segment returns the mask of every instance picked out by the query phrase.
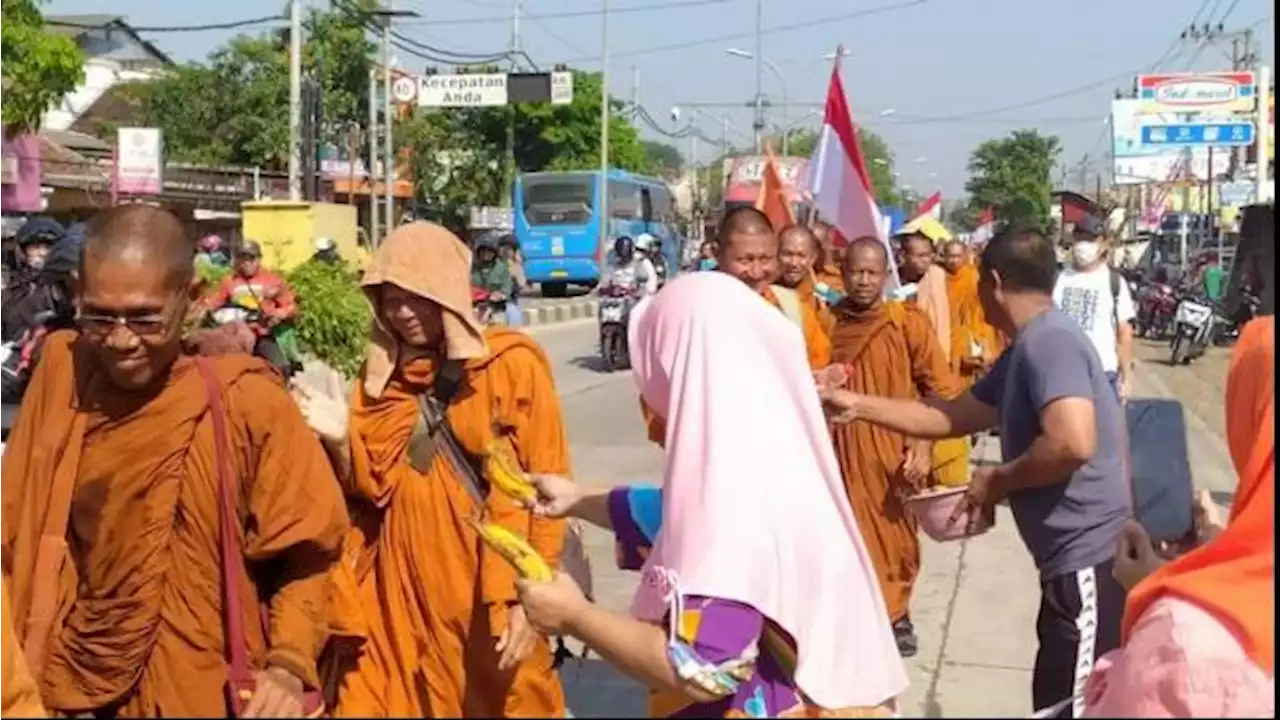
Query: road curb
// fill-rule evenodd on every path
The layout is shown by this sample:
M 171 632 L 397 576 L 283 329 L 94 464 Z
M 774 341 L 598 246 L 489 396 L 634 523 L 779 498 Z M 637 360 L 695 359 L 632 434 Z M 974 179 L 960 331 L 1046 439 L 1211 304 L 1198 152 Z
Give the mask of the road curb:
M 555 304 L 523 309 L 523 322 L 525 326 L 534 326 L 558 324 L 576 320 L 595 317 L 598 309 L 598 300 L 591 298 L 582 298 Z

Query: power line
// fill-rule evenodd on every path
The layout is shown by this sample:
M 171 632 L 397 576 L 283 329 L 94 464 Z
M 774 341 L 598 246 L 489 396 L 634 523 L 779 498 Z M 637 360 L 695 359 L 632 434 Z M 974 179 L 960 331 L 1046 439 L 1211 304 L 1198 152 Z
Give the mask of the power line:
M 905 0 L 905 1 L 799 22 L 762 28 L 763 33 L 774 34 L 809 28 L 921 6 L 934 0 Z M 746 31 L 658 46 L 611 52 L 611 58 L 626 57 L 682 50 L 688 48 L 714 44 L 756 36 L 756 30 Z M 567 59 L 563 62 L 569 63 L 590 61 L 597 58 L 590 56 Z
M 609 15 L 649 12 L 660 10 L 674 10 L 726 4 L 737 0 L 677 0 L 616 7 L 609 7 Z M 585 10 L 564 11 L 521 16 L 521 20 L 534 20 L 538 21 L 560 19 L 595 17 L 604 14 L 604 9 L 583 9 Z M 420 21 L 433 26 L 506 23 L 510 21 L 510 16 L 494 16 L 431 20 Z M 414 21 L 402 24 L 413 25 L 419 23 Z
M 139 33 L 176 33 L 230 30 L 286 21 L 287 18 L 282 15 L 273 15 L 227 22 L 193 25 L 161 26 L 137 26 L 129 24 L 122 19 L 103 24 L 85 24 L 54 19 L 45 21 L 45 27 L 61 27 L 85 30 L 105 30 L 120 27 L 124 27 Z

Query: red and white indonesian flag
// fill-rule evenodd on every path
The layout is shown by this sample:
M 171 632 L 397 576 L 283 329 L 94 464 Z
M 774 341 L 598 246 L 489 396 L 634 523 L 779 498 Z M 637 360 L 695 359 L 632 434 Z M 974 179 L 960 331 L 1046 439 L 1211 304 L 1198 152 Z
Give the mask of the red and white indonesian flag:
M 984 247 L 990 240 L 994 236 L 995 226 L 994 214 L 991 208 L 986 208 L 980 216 L 978 221 L 978 225 L 970 235 L 968 243 L 970 247 Z
M 897 285 L 897 273 L 892 250 L 888 244 L 884 221 L 875 201 L 873 188 L 860 147 L 857 128 L 853 121 L 839 72 L 842 48 L 838 48 L 829 83 L 823 125 L 817 146 L 809 164 L 809 191 L 820 217 L 832 225 L 836 233 L 835 243 L 846 246 L 850 240 L 865 237 L 875 237 L 885 245 L 890 261 L 891 276 L 890 284 Z
M 915 214 L 915 218 L 928 217 L 941 221 L 942 217 L 942 196 L 940 191 L 934 193 L 925 200 L 918 208 Z

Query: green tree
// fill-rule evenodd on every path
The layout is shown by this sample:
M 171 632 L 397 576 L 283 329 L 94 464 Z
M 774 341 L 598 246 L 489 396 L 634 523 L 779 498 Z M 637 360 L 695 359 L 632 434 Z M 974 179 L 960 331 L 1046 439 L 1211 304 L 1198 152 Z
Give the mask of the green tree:
M 641 141 L 651 166 L 655 172 L 666 174 L 678 174 L 684 167 L 684 159 L 680 151 L 674 146 L 658 141 L 645 140 Z
M 0 30 L 0 74 L 3 84 L 4 98 L 0 116 L 6 134 L 11 135 L 38 130 L 44 114 L 50 107 L 75 88 L 83 78 L 83 54 L 71 38 L 46 33 L 37 0 L 2 0 Z
M 211 55 L 207 62 L 180 65 L 153 81 L 137 84 L 130 89 L 141 122 L 164 130 L 167 151 L 172 158 L 203 164 L 241 164 L 277 169 L 287 166 L 289 142 L 289 82 L 287 34 L 238 35 Z M 332 131 L 365 121 L 368 79 L 373 44 L 367 39 L 365 27 L 372 17 L 372 0 L 345 3 L 330 10 L 312 10 L 304 20 L 304 72 L 321 79 L 326 128 Z
M 598 169 L 600 162 L 601 77 L 599 73 L 574 71 L 574 102 L 564 105 L 538 104 L 522 104 L 515 106 L 515 145 L 518 167 L 522 172 L 584 170 Z M 636 129 L 626 118 L 624 103 L 610 98 L 609 163 L 611 167 L 641 173 L 652 173 L 654 168 Z
M 1040 228 L 1047 228 L 1049 224 L 1052 187 L 1051 174 L 1062 148 L 1057 136 L 1041 135 L 1037 130 L 1017 130 L 1005 138 L 986 141 L 974 150 L 968 164 L 969 178 L 966 184 L 970 208 L 976 212 L 992 207 L 997 218 L 1005 222 L 1031 223 Z

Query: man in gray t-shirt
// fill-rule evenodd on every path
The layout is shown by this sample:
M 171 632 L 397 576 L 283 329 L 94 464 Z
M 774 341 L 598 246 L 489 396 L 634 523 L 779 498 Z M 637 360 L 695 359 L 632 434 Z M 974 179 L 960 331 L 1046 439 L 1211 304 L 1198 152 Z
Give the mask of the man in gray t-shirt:
M 991 514 L 999 501 L 1008 500 L 1020 533 L 1039 569 L 1041 600 L 1036 629 L 1039 645 L 1033 676 L 1034 709 L 1056 708 L 1050 717 L 1078 717 L 1083 708 L 1083 689 L 1097 658 L 1119 645 L 1125 592 L 1111 574 L 1117 538 L 1130 512 L 1130 492 L 1125 472 L 1123 415 L 1096 351 L 1076 322 L 1053 307 L 1052 295 L 1058 270 L 1053 245 L 1034 229 L 997 233 L 982 252 L 979 294 L 988 321 L 1014 340 L 987 375 L 965 395 L 950 401 L 906 401 L 860 395 L 823 385 L 818 390 L 835 422 L 863 420 L 918 438 L 962 437 L 1000 427 L 1003 461 L 999 466 L 974 468 L 964 504 L 954 521 L 967 517 L 971 522 Z
M 1062 398 L 1085 398 L 1092 401 L 1096 441 L 1093 455 L 1063 482 L 1010 491 L 1007 498 L 1022 537 L 1033 556 L 1043 582 L 1101 564 L 1113 558 L 1118 536 L 1130 513 L 1130 492 L 1124 473 L 1122 411 L 1093 345 L 1073 319 L 1056 309 L 1049 309 L 1019 329 L 1015 342 L 971 390 L 974 399 L 997 409 L 1003 458 L 1008 461 L 1025 455 L 1042 433 L 1040 416 L 1045 407 Z

